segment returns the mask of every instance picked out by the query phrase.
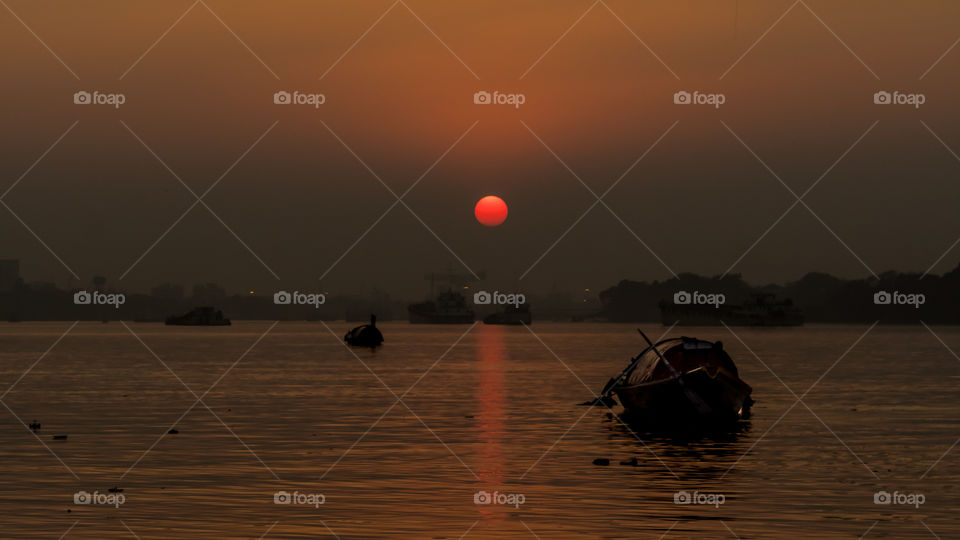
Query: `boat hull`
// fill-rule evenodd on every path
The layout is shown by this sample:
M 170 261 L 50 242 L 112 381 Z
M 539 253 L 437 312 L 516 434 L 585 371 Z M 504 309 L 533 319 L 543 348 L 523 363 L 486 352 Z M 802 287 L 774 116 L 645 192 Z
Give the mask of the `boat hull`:
M 625 415 L 634 421 L 661 425 L 692 422 L 734 422 L 749 414 L 751 387 L 736 376 L 722 368 L 700 367 L 685 373 L 678 378 L 673 378 L 636 385 L 618 387 L 615 391 L 625 409 Z

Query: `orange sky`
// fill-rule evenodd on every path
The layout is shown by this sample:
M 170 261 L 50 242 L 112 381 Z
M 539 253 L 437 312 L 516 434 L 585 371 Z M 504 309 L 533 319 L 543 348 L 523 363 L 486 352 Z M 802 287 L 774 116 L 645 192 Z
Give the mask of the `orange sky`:
M 792 2 L 723 2 L 527 1 L 523 2 L 375 1 L 351 2 L 35 2 L 8 0 L 13 13 L 0 8 L 0 108 L 4 122 L 0 172 L 5 191 L 76 120 L 80 124 L 3 199 L 84 281 L 95 272 L 117 278 L 190 206 L 194 198 L 119 122 L 124 121 L 194 192 L 203 192 L 275 121 L 277 125 L 210 194 L 207 202 L 251 249 L 247 250 L 206 210 L 198 206 L 124 279 L 136 288 L 162 281 L 217 281 L 239 289 L 276 282 L 250 251 L 285 280 L 314 281 L 395 201 L 391 195 L 324 127 L 324 123 L 395 191 L 403 192 L 475 122 L 475 128 L 405 198 L 417 217 L 398 206 L 328 277 L 344 289 L 363 289 L 372 282 L 400 290 L 415 289 L 424 270 L 460 264 L 420 222 L 421 218 L 466 263 L 510 281 L 524 272 L 596 199 L 535 137 L 540 137 L 591 189 L 601 194 L 676 121 L 678 126 L 610 194 L 611 212 L 596 207 L 530 275 L 531 287 L 584 283 L 599 288 L 624 277 L 663 278 L 670 274 L 635 238 L 640 237 L 675 271 L 722 273 L 792 204 L 792 195 L 724 128 L 724 122 L 796 192 L 803 192 L 876 120 L 879 126 L 811 193 L 808 203 L 833 232 L 800 207 L 736 267 L 752 281 L 793 279 L 812 269 L 855 277 L 892 268 L 926 270 L 960 234 L 960 219 L 954 210 L 960 165 L 920 122 L 924 121 L 944 142 L 960 150 L 956 103 L 960 50 L 954 51 L 919 79 L 960 36 L 960 7 L 942 1 L 833 3 L 814 0 L 797 6 L 771 29 Z M 28 277 L 62 281 L 71 276 L 20 222 L 5 214 L 0 257 L 21 258 Z M 511 203 L 510 219 L 498 232 L 475 228 L 472 203 L 491 192 Z M 924 108 L 877 108 L 870 97 L 881 88 L 926 94 Z M 724 93 L 728 102 L 720 109 L 676 107 L 671 96 L 682 89 Z M 128 101 L 120 109 L 75 106 L 70 97 L 81 89 L 123 93 Z M 274 106 L 272 93 L 283 90 L 324 93 L 328 101 L 320 109 Z M 524 93 L 528 102 L 520 108 L 477 106 L 471 100 L 477 90 Z M 375 268 L 381 257 L 401 258 L 388 274 Z M 955 266 L 948 256 L 937 271 Z M 684 210 L 698 219 L 675 219 Z M 903 211 L 923 207 L 920 217 Z

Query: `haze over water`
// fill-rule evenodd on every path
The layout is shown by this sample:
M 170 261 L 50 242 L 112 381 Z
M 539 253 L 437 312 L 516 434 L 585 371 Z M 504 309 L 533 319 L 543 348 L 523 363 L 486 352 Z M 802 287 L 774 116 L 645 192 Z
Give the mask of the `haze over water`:
M 685 441 L 626 430 L 601 409 L 575 406 L 592 397 L 577 376 L 595 393 L 642 348 L 633 326 L 606 324 L 535 324 L 531 329 L 477 325 L 444 327 L 383 323 L 387 344 L 375 351 L 346 349 L 339 339 L 347 324 L 301 323 L 239 322 L 232 327 L 185 329 L 146 323 L 79 324 L 37 362 L 72 323 L 0 324 L 0 387 L 16 386 L 2 399 L 23 422 L 41 421 L 39 440 L 8 411 L 0 425 L 0 504 L 0 537 L 17 538 L 79 538 L 261 538 L 381 538 L 526 538 L 733 538 L 860 538 L 949 538 L 960 534 L 960 467 L 951 448 L 958 434 L 960 361 L 943 345 L 960 349 L 960 329 L 869 326 L 811 326 L 787 329 L 687 328 L 670 332 L 722 341 L 755 393 L 754 417 L 735 434 Z M 120 507 L 73 504 L 76 491 L 105 493 L 118 485 L 126 499 Z M 474 503 L 477 491 L 524 495 L 519 507 Z M 273 504 L 276 492 L 324 495 L 321 506 Z M 921 506 L 874 504 L 875 492 L 924 495 Z M 675 504 L 676 493 L 723 494 L 720 506 Z M 177 378 L 192 389 L 217 416 L 200 404 L 177 421 L 196 400 Z M 667 328 L 650 325 L 644 329 L 654 338 Z M 594 466 L 595 458 L 610 458 L 610 466 Z M 804 399 L 797 401 L 778 379 Z M 636 456 L 637 466 L 619 465 Z

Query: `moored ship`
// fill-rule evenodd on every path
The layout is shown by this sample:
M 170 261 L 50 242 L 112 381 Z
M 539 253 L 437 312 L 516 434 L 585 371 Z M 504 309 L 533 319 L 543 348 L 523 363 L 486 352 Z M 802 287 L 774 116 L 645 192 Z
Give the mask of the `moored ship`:
M 408 305 L 409 321 L 414 324 L 472 324 L 475 319 L 474 311 L 467 305 L 465 296 L 461 293 L 450 290 L 439 293 L 435 300 Z

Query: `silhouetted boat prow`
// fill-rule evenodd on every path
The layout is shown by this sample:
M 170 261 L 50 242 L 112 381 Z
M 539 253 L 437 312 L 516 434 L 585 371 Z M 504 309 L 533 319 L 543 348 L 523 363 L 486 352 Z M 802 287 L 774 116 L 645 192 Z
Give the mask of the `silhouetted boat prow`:
M 630 365 L 616 378 L 609 381 L 603 394 L 616 393 L 624 408 L 624 417 L 635 423 L 680 427 L 729 425 L 749 416 L 752 388 L 740 378 L 736 366 L 720 342 L 703 341 L 695 338 L 682 337 L 663 340 L 648 347 L 631 361 Z
M 225 318 L 221 310 L 215 310 L 213 307 L 205 306 L 195 308 L 185 315 L 168 317 L 165 322 L 166 325 L 201 326 L 227 326 L 231 325 L 230 319 Z
M 382 333 L 376 326 L 376 315 L 371 315 L 370 320 L 370 324 L 358 326 L 348 331 L 344 337 L 345 342 L 353 346 L 376 347 L 382 344 L 384 340 Z

